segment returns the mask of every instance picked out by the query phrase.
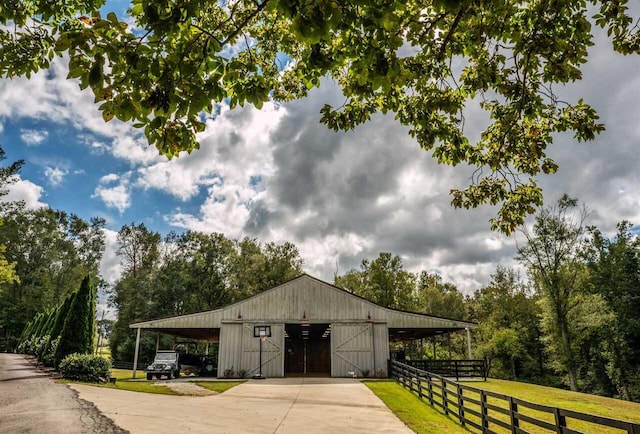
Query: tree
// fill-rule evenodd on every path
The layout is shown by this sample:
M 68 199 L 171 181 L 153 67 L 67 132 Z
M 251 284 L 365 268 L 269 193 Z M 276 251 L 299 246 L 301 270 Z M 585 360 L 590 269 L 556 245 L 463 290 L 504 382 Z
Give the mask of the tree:
M 546 329 L 549 343 L 548 347 L 552 350 L 558 368 L 567 374 L 571 390 L 578 390 L 575 332 L 576 308 L 582 303 L 579 295 L 585 270 L 580 254 L 585 229 L 584 224 L 587 213 L 585 208 L 575 216 L 571 215 L 577 206 L 577 200 L 569 197 L 565 194 L 558 200 L 557 205 L 540 210 L 531 231 L 524 227 L 522 231 L 527 243 L 518 248 L 519 259 L 528 269 L 537 288 L 540 292 Z
M 402 309 L 410 309 L 414 307 L 414 293 L 416 278 L 412 273 L 405 271 L 400 257 L 387 252 L 381 252 L 377 258 L 371 262 L 366 259 L 362 261 L 359 271 L 351 270 L 346 273 L 346 277 L 336 276 L 334 280 L 335 285 L 342 287 L 354 293 L 383 306 Z M 356 286 L 348 286 L 356 282 Z
M 541 381 L 545 372 L 542 360 L 542 350 L 539 340 L 541 333 L 538 317 L 541 313 L 538 303 L 539 297 L 531 293 L 514 270 L 498 266 L 488 285 L 475 292 L 468 302 L 470 317 L 480 325 L 474 334 L 477 354 L 487 359 L 493 376 L 500 378 L 523 379 Z
M 79 217 L 47 208 L 32 210 L 25 209 L 21 204 L 12 204 L 13 206 L 5 208 L 3 216 L 4 223 L 0 235 L 0 245 L 6 246 L 5 254 L 8 261 L 15 264 L 14 269 L 19 280 L 1 285 L 0 298 L 0 322 L 7 332 L 6 348 L 13 348 L 22 330 L 35 314 L 60 304 L 69 293 L 78 288 L 84 276 L 89 275 L 97 279 L 98 267 L 104 246 L 103 219 L 93 219 L 89 222 L 82 221 Z
M 609 240 L 596 228 L 590 228 L 591 237 L 588 250 L 588 264 L 591 271 L 589 288 L 591 292 L 602 297 L 611 313 L 610 318 L 600 330 L 602 345 L 602 353 L 607 362 L 606 367 L 607 374 L 621 396 L 624 400 L 640 399 L 640 319 L 637 315 L 640 311 L 640 239 L 631 232 L 632 226 L 629 222 L 623 221 L 617 225 L 617 235 Z
M 431 274 L 423 270 L 418 276 L 416 295 L 417 312 L 418 311 L 431 315 L 461 320 L 465 319 L 467 315 L 463 296 L 456 286 L 448 282 L 444 282 L 441 276 L 437 274 Z
M 2 290 L 2 285 L 9 283 L 19 282 L 19 278 L 15 270 L 16 263 L 7 261 L 5 256 L 6 246 L 0 243 L 0 293 Z M 7 194 L 6 186 L 16 180 L 15 175 L 18 174 L 23 163 L 22 161 L 18 161 L 7 167 L 0 167 L 0 197 L 1 197 Z M 5 152 L 0 145 L 0 161 L 5 160 Z M 0 216 L 0 228 L 2 228 L 3 222 Z
M 86 354 L 92 354 L 94 337 L 96 297 L 96 287 L 91 284 L 89 276 L 86 276 L 83 280 L 75 296 L 65 319 L 64 325 L 60 335 L 60 339 L 55 356 L 55 366 L 58 366 L 67 355 L 75 353 Z
M 144 129 L 148 141 L 169 157 L 197 148 L 196 133 L 203 130 L 200 113 L 214 111 L 213 103 L 228 100 L 232 108 L 249 102 L 259 108 L 271 98 L 281 101 L 302 98 L 327 75 L 340 85 L 347 101 L 340 107 L 324 106 L 321 120 L 333 129 L 350 129 L 366 121 L 377 111 L 394 113 L 422 148 L 431 151 L 440 164 L 467 163 L 479 169 L 468 188 L 452 191 L 454 207 L 474 207 L 484 203 L 503 204 L 491 227 L 510 233 L 542 202 L 542 191 L 533 178 L 540 173 L 555 173 L 558 165 L 545 154 L 557 132 L 572 131 L 577 140 L 590 140 L 603 129 L 594 110 L 581 100 L 564 103 L 553 91 L 554 86 L 582 79 L 581 65 L 586 62 L 593 35 L 587 2 L 559 1 L 480 1 L 424 0 L 364 2 L 333 1 L 235 0 L 216 2 L 197 0 L 155 2 L 132 0 L 129 13 L 137 25 L 132 28 L 111 12 L 104 20 L 98 12 L 104 1 L 42 2 L 31 0 L 0 7 L 2 57 L 0 61 L 0 74 L 5 77 L 31 74 L 49 66 L 55 55 L 68 55 L 69 78 L 78 79 L 82 88 L 91 88 L 106 122 L 115 117 Z M 625 0 L 594 0 L 596 25 L 607 30 L 616 51 L 625 54 L 640 52 L 640 35 Z M 464 110 L 479 103 L 491 119 L 476 144 L 470 141 L 464 130 Z

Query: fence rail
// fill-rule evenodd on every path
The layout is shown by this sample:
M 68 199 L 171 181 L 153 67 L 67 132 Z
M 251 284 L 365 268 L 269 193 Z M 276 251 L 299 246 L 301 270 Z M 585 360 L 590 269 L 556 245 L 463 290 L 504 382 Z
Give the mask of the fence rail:
M 112 364 L 112 368 L 119 369 L 123 369 L 132 370 L 134 365 L 133 362 L 121 361 L 113 361 Z M 147 364 L 143 363 L 138 363 L 137 366 L 137 370 L 145 370 L 147 366 Z
M 438 407 L 447 415 L 451 414 L 464 426 L 471 426 L 485 433 L 497 433 L 496 429 L 503 428 L 513 433 L 528 434 L 527 427 L 535 427 L 558 433 L 579 434 L 586 432 L 578 430 L 587 425 L 592 428 L 589 432 L 601 432 L 604 427 L 617 429 L 630 434 L 640 434 L 640 424 L 577 412 L 570 410 L 533 403 L 509 396 L 464 385 L 441 376 L 391 359 L 390 364 L 390 376 L 413 392 L 417 393 L 420 399 L 426 399 L 431 406 Z
M 457 381 L 462 377 L 481 377 L 486 380 L 487 373 L 485 360 L 407 360 L 399 362 L 415 368 L 445 377 L 455 377 Z

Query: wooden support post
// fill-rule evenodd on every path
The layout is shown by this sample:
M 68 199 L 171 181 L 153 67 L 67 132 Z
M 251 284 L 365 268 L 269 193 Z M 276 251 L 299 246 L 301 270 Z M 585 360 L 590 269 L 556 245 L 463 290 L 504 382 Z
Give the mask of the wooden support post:
M 464 405 L 463 394 L 463 390 L 459 384 L 457 385 L 458 405 L 458 413 L 459 421 L 461 425 L 465 426 L 465 420 Z
M 418 373 L 417 377 L 418 389 L 418 394 L 421 399 L 422 399 L 423 395 L 422 391 L 422 387 L 420 375 Z
M 471 338 L 470 328 L 466 328 L 467 341 L 468 353 L 468 359 L 471 360 L 472 360 Z
M 450 361 L 452 358 L 452 353 L 451 344 L 450 333 L 447 333 L 447 337 L 448 355 Z
M 449 413 L 448 405 L 448 401 L 446 385 L 444 378 L 441 378 L 442 396 L 443 404 L 443 408 L 445 415 L 448 415 Z
M 159 349 L 160 337 L 160 333 L 157 333 L 156 336 L 156 351 L 157 353 Z
M 428 380 L 428 393 L 429 401 L 431 406 L 434 406 L 433 391 L 432 381 L 433 381 L 431 377 L 429 375 Z
M 433 359 L 436 360 L 437 360 L 436 345 L 435 338 L 435 334 L 432 338 L 433 354 Z
M 514 402 L 512 397 L 509 396 L 508 398 L 510 417 L 511 424 L 512 428 L 512 432 L 513 434 L 517 434 L 519 426 L 519 420 L 517 417 L 518 408 L 517 403 Z
M 484 390 L 480 390 L 480 398 L 481 420 L 481 424 L 483 432 L 489 429 L 489 424 L 487 418 L 488 414 L 488 410 L 486 406 L 487 402 L 487 398 L 485 393 Z
M 565 431 L 562 429 L 566 427 L 566 420 L 565 416 L 561 415 L 560 414 L 559 409 L 556 407 L 553 412 L 554 412 L 556 431 L 558 433 L 562 433 Z
M 137 327 L 136 340 L 134 356 L 134 360 L 132 376 L 135 380 L 136 376 L 136 373 L 138 361 L 139 346 L 140 340 L 140 333 L 141 329 Z

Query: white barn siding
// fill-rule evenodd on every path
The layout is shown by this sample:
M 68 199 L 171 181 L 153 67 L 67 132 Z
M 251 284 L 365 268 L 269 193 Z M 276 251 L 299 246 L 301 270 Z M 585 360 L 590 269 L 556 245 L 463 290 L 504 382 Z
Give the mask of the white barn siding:
M 340 324 L 333 323 L 331 327 L 331 375 L 334 377 L 346 377 L 350 371 L 359 376 L 366 370 L 373 373 L 373 356 L 372 323 Z
M 235 371 L 241 369 L 242 331 L 242 323 L 224 323 L 221 328 L 218 359 L 218 376 L 223 378 L 225 370 L 229 369 Z
M 284 377 L 284 324 L 270 324 L 271 328 L 271 337 L 262 342 L 262 374 L 266 377 Z M 260 345 L 260 339 L 253 337 L 253 330 L 255 325 L 261 325 L 263 324 L 247 323 L 243 324 L 242 343 L 242 361 L 238 369 L 245 369 L 250 377 L 259 372 Z
M 387 325 L 386 323 L 373 323 L 373 330 L 374 354 L 374 368 L 371 372 L 372 377 L 373 376 L 380 371 L 383 371 L 386 377 L 387 371 L 387 362 L 389 358 L 389 337 Z

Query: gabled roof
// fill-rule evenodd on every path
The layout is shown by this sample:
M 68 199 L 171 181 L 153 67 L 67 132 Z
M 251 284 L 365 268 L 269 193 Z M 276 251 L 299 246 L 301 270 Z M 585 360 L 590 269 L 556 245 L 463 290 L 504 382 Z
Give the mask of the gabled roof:
M 311 323 L 325 323 L 367 321 L 387 323 L 388 328 L 413 329 L 457 330 L 476 327 L 474 323 L 410 312 L 384 307 L 307 274 L 303 274 L 287 282 L 229 305 L 209 311 L 130 324 L 130 328 L 155 329 L 203 329 L 220 328 L 221 324 L 228 322 L 265 322 L 282 323 L 307 321 Z

